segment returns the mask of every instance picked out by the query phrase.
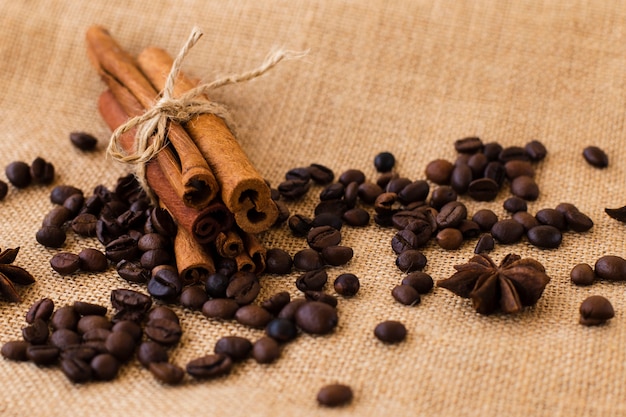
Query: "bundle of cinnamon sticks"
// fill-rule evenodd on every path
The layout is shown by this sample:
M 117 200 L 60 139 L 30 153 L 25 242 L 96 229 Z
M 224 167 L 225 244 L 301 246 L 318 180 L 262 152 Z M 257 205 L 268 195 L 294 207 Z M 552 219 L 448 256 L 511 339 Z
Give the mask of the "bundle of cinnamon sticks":
M 203 274 L 215 272 L 215 256 L 235 259 L 239 270 L 262 272 L 265 266 L 265 249 L 255 235 L 270 228 L 277 220 L 278 210 L 272 199 L 269 187 L 247 157 L 223 119 L 214 114 L 207 113 L 196 116 L 188 122 L 180 124 L 170 120 L 167 127 L 168 145 L 155 154 L 155 158 L 145 162 L 145 179 L 150 192 L 157 198 L 160 206 L 167 209 L 179 226 L 175 242 L 175 252 L 178 270 L 184 280 L 195 281 Z M 94 26 L 89 28 L 86 35 L 89 59 L 108 89 L 99 96 L 98 108 L 103 118 L 113 131 L 131 118 L 139 116 L 155 105 L 164 86 L 174 60 L 162 49 L 151 47 L 144 50 L 135 59 L 118 44 L 104 27 Z M 180 72 L 174 84 L 174 97 L 178 96 L 195 87 L 195 83 Z M 120 137 L 119 143 L 125 152 L 131 155 L 136 151 L 135 131 L 128 131 Z

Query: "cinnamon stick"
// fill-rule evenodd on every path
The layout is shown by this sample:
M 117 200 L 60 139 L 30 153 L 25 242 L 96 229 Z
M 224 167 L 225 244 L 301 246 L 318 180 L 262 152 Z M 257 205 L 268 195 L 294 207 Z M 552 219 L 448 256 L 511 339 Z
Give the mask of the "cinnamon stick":
M 106 29 L 98 26 L 92 26 L 87 32 L 88 55 L 93 65 L 130 116 L 136 116 L 138 112 L 142 113 L 156 103 L 157 93 L 135 64 L 133 60 L 110 35 Z M 176 157 L 167 154 L 169 161 L 162 157 L 158 158 L 160 164 L 166 164 L 161 168 L 170 175 L 173 162 L 179 162 L 180 182 L 171 181 L 171 185 L 184 203 L 195 208 L 204 208 L 218 193 L 218 184 L 206 161 L 182 127 L 176 123 L 169 123 L 168 138 L 176 153 Z M 134 96 L 140 107 L 130 111 L 126 104 L 128 94 Z M 130 153 L 134 152 L 132 147 L 125 150 Z
M 179 227 L 174 242 L 174 249 L 176 261 L 176 265 L 180 276 L 183 281 L 184 285 L 190 285 L 196 283 L 204 283 L 210 274 L 215 273 L 215 264 L 213 259 L 206 249 L 188 234 L 187 230 Z
M 218 116 L 211 114 L 201 114 L 183 125 L 209 164 L 219 183 L 223 201 L 235 217 L 235 221 L 242 230 L 251 233 L 259 233 L 268 229 L 274 224 L 278 216 L 278 211 L 271 197 L 269 187 L 249 160 L 224 121 Z M 173 63 L 172 59 L 164 50 L 157 48 L 145 48 L 138 57 L 137 62 L 141 70 L 156 88 L 162 89 Z M 174 96 L 178 96 L 195 87 L 195 83 L 180 72 L 174 85 Z
M 248 233 L 243 232 L 242 235 L 242 239 L 244 243 L 245 250 L 255 266 L 254 272 L 258 275 L 262 273 L 265 269 L 266 265 L 266 260 L 267 250 L 263 244 L 259 241 L 255 235 Z
M 216 238 L 215 243 L 215 247 L 218 254 L 223 257 L 229 258 L 233 258 L 243 252 L 244 248 L 244 242 L 240 236 L 235 230 L 230 230 L 225 232 L 220 233 Z
M 230 229 L 233 222 L 232 215 L 222 203 L 213 203 L 204 209 L 199 210 L 186 206 L 170 185 L 160 165 L 151 160 L 146 166 L 146 176 L 149 185 L 159 198 L 161 204 L 168 210 L 179 226 L 183 228 L 200 243 L 208 243 L 213 241 L 220 232 Z M 113 94 L 107 90 L 100 95 L 98 102 L 99 111 L 105 121 L 113 131 L 127 120 L 128 116 Z M 131 149 L 134 139 L 132 132 L 127 132 L 122 138 L 120 142 L 125 149 Z

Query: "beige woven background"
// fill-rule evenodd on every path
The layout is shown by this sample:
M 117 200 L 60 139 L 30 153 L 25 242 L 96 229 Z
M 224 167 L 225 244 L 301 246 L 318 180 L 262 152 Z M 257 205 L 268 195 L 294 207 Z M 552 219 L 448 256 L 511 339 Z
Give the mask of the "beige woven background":
M 73 1 L 0 1 L 0 165 L 42 156 L 57 165 L 57 183 L 74 184 L 89 193 L 99 183 L 110 185 L 128 169 L 105 158 L 104 149 L 109 132 L 96 112 L 96 99 L 103 86 L 86 60 L 83 34 L 91 24 L 103 24 L 134 55 L 147 45 L 158 45 L 175 54 L 194 24 L 206 32 L 186 63 L 186 72 L 207 79 L 256 67 L 274 46 L 310 51 L 306 59 L 285 63 L 257 81 L 217 91 L 215 98 L 229 106 L 239 126 L 239 139 L 255 165 L 275 185 L 289 168 L 322 162 L 337 172 L 359 167 L 374 181 L 373 156 L 386 149 L 397 155 L 397 172 L 414 179 L 424 178 L 424 166 L 434 158 L 455 159 L 453 140 L 472 134 L 507 145 L 520 145 L 537 138 L 547 146 L 550 155 L 537 168 L 542 197 L 528 206 L 530 212 L 570 201 L 594 219 L 595 227 L 586 234 L 567 233 L 559 250 L 539 250 L 524 244 L 497 247 L 492 256 L 498 260 L 511 251 L 543 261 L 552 280 L 536 307 L 515 316 L 479 316 L 467 302 L 440 288 L 423 298 L 421 305 L 406 308 L 394 302 L 389 290 L 401 280 L 389 243 L 393 232 L 373 226 L 362 230 L 346 229 L 343 241 L 355 248 L 356 256 L 347 266 L 330 270 L 331 279 L 345 270 L 359 275 L 363 288 L 356 298 L 339 300 L 340 323 L 333 335 L 322 337 L 303 336 L 286 347 L 278 363 L 261 366 L 250 360 L 236 367 L 231 376 L 213 381 L 188 381 L 180 387 L 161 386 L 135 361 L 124 367 L 116 382 L 71 385 L 58 369 L 0 361 L 0 415 L 32 415 L 138 415 L 311 416 L 323 415 L 526 416 L 626 416 L 626 301 L 624 284 L 601 282 L 583 289 L 569 283 L 569 270 L 578 262 L 592 263 L 603 254 L 625 255 L 626 226 L 606 217 L 603 208 L 626 205 L 626 157 L 623 151 L 626 92 L 626 2 L 616 1 L 306 1 Z M 47 264 L 54 251 L 37 244 L 33 236 L 51 205 L 48 198 L 51 187 L 34 187 L 11 191 L 0 205 L 0 247 L 22 247 L 16 262 L 30 270 L 39 281 L 23 292 L 23 305 L 0 304 L 0 343 L 19 338 L 25 311 L 34 300 L 48 295 L 60 306 L 78 300 L 107 303 L 111 288 L 130 287 L 114 273 L 60 277 Z M 180 309 L 185 337 L 170 357 L 180 365 L 213 349 L 216 339 L 229 333 L 257 338 L 263 333 L 231 323 L 211 322 L 199 314 Z M 579 303 L 590 294 L 603 294 L 613 302 L 617 315 L 607 326 L 588 328 L 578 324 Z M 471 257 L 474 241 L 455 252 L 446 252 L 429 245 L 427 271 L 437 280 L 453 274 L 453 266 Z M 335 410 L 320 409 L 314 401 L 318 388 L 333 381 L 352 385 L 356 398 L 350 406 Z M 410 332 L 407 340 L 398 346 L 384 346 L 373 337 L 373 326 L 385 319 L 402 320 Z M 100 139 L 100 152 L 83 154 L 71 146 L 67 135 L 76 129 L 91 132 Z M 262 236 L 268 247 L 282 247 L 294 253 L 306 245 L 283 228 Z M 581 157 L 582 148 L 593 143 L 605 149 L 611 160 L 608 170 L 592 169 Z M 261 298 L 284 288 L 296 296 L 295 273 L 285 278 L 264 277 Z M 470 213 L 487 206 L 506 218 L 501 204 L 509 192 L 503 191 L 497 201 L 483 205 L 467 201 Z M 320 188 L 316 187 L 304 202 L 291 206 L 293 212 L 310 213 Z M 100 247 L 98 243 L 69 235 L 65 249 L 76 251 L 85 246 Z

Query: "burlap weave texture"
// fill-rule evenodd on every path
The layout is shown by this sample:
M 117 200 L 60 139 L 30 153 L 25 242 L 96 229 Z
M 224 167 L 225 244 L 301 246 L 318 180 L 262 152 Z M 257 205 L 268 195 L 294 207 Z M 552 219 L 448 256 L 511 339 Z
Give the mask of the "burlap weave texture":
M 522 145 L 535 138 L 546 144 L 549 154 L 536 168 L 541 197 L 529 205 L 529 212 L 570 201 L 594 220 L 594 229 L 584 234 L 567 233 L 559 250 L 541 250 L 524 243 L 497 247 L 492 256 L 498 261 L 510 251 L 542 261 L 552 279 L 538 305 L 516 316 L 479 316 L 467 301 L 437 288 L 414 307 L 400 306 L 389 292 L 402 279 L 389 244 L 394 231 L 376 227 L 343 229 L 344 243 L 355 248 L 355 258 L 346 266 L 329 270 L 331 279 L 343 271 L 358 274 L 363 288 L 355 298 L 339 300 L 339 326 L 331 336 L 303 336 L 286 346 L 278 363 L 262 366 L 249 359 L 227 377 L 211 381 L 188 381 L 179 388 L 160 385 L 135 361 L 127 365 L 113 383 L 71 384 L 59 370 L 0 360 L 0 415 L 31 415 L 143 415 L 314 416 L 321 415 L 527 416 L 626 415 L 625 284 L 602 282 L 579 288 L 569 282 L 569 270 L 580 261 L 592 264 L 605 253 L 625 256 L 625 226 L 605 216 L 604 208 L 626 205 L 625 157 L 623 153 L 626 51 L 626 3 L 621 1 L 318 1 L 92 1 L 0 1 L 0 166 L 41 156 L 56 164 L 59 183 L 69 183 L 90 192 L 97 184 L 111 185 L 129 169 L 105 157 L 104 149 L 110 133 L 97 114 L 96 99 L 104 87 L 88 63 L 83 37 L 90 24 L 102 24 L 133 54 L 152 44 L 175 54 L 195 24 L 206 33 L 185 62 L 185 72 L 207 80 L 256 67 L 273 47 L 310 51 L 306 58 L 282 64 L 256 81 L 219 90 L 214 98 L 230 107 L 241 144 L 261 173 L 277 185 L 288 169 L 317 162 L 338 172 L 359 167 L 375 181 L 374 156 L 385 149 L 395 154 L 400 175 L 422 180 L 426 163 L 435 158 L 455 159 L 453 140 L 471 135 L 506 145 Z M 16 262 L 37 276 L 38 283 L 22 291 L 24 304 L 0 303 L 0 343 L 19 338 L 27 306 L 43 296 L 51 297 L 59 306 L 78 300 L 107 304 L 111 288 L 132 288 L 113 272 L 62 277 L 50 270 L 49 259 L 56 252 L 38 245 L 33 237 L 49 208 L 50 187 L 34 186 L 21 190 L 12 188 L 0 207 L 0 247 L 22 247 Z M 213 349 L 215 340 L 230 333 L 256 339 L 263 333 L 229 322 L 211 322 L 199 313 L 180 309 L 184 333 L 182 343 L 170 352 L 172 361 L 180 365 Z M 446 278 L 473 253 L 474 240 L 457 251 L 444 251 L 431 244 L 425 250 L 428 272 L 435 280 Z M 588 328 L 577 324 L 580 301 L 595 293 L 611 299 L 617 315 L 607 326 Z M 354 387 L 354 403 L 338 410 L 321 409 L 314 400 L 319 387 L 330 382 L 344 382 Z M 406 342 L 386 347 L 372 336 L 374 325 L 385 319 L 402 320 L 410 331 Z M 292 254 L 306 246 L 283 227 L 261 236 L 267 247 L 282 247 Z M 80 129 L 99 137 L 99 151 L 88 155 L 73 148 L 67 136 Z M 261 299 L 281 289 L 296 295 L 295 272 L 287 277 L 263 277 Z M 583 147 L 593 144 L 605 149 L 611 160 L 608 169 L 593 169 L 581 157 Z M 506 188 L 493 203 L 478 203 L 464 199 L 471 213 L 485 206 L 508 218 L 501 204 L 509 194 Z M 314 187 L 304 201 L 289 205 L 293 212 L 311 213 L 321 187 Z M 64 250 L 76 251 L 85 246 L 102 248 L 96 240 L 80 239 L 70 233 Z

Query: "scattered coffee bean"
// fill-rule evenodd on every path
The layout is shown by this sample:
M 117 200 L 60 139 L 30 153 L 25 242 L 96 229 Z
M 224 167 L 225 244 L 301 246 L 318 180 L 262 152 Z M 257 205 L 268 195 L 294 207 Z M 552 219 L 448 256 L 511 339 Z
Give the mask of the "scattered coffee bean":
M 339 266 L 344 265 L 350 261 L 354 255 L 353 249 L 349 247 L 345 246 L 335 245 L 337 246 L 329 246 L 322 249 L 321 254 L 323 259 L 326 264 L 333 266 Z
M 495 246 L 495 243 L 492 234 L 483 234 L 479 239 L 475 247 L 474 252 L 475 254 L 479 254 L 489 252 L 493 250 Z
M 419 271 L 409 273 L 406 277 L 404 277 L 401 283 L 403 285 L 407 285 L 412 287 L 420 294 L 425 294 L 430 292 L 434 286 L 434 282 L 432 278 L 429 274 Z
M 219 339 L 215 344 L 214 351 L 217 354 L 222 354 L 228 356 L 234 362 L 242 361 L 248 357 L 252 349 L 252 343 L 246 338 L 238 336 L 227 336 Z
M 340 384 L 330 384 L 323 387 L 318 391 L 317 397 L 317 401 L 321 406 L 332 407 L 342 406 L 351 402 L 353 398 L 353 391 L 348 385 Z
M 171 300 L 178 296 L 182 290 L 183 283 L 176 269 L 165 266 L 160 266 L 152 270 L 152 277 L 148 282 L 147 289 L 150 295 L 158 299 Z
M 265 327 L 269 323 L 272 318 L 271 313 L 263 308 L 255 304 L 250 304 L 239 307 L 235 314 L 235 318 L 238 323 L 254 328 L 261 329 Z
M 598 168 L 603 168 L 607 167 L 609 162 L 608 155 L 600 148 L 596 146 L 589 146 L 584 149 L 582 154 L 585 160 L 591 165 Z
M 65 231 L 58 227 L 46 226 L 39 229 L 36 233 L 36 238 L 37 242 L 47 247 L 56 248 L 62 247 L 65 241 L 66 237 Z
M 252 351 L 252 355 L 255 360 L 259 363 L 264 364 L 268 364 L 273 362 L 279 358 L 280 354 L 280 347 L 277 341 L 271 337 L 265 336 L 259 339 L 254 343 Z
M 394 299 L 400 303 L 405 305 L 412 306 L 420 303 L 421 299 L 419 292 L 415 288 L 411 286 L 402 284 L 396 286 L 392 289 L 391 293 Z
M 101 315 L 87 315 L 80 318 L 77 324 L 76 329 L 78 333 L 83 334 L 92 329 L 101 328 L 109 330 L 111 329 L 113 325 L 110 320 L 106 317 Z
M 95 149 L 98 142 L 96 138 L 92 135 L 88 133 L 84 132 L 71 132 L 69 135 L 70 142 L 77 148 L 83 151 L 91 151 Z
M 491 201 L 495 199 L 499 193 L 500 187 L 497 182 L 490 178 L 485 177 L 474 180 L 469 184 L 468 189 L 468 195 L 472 198 L 477 201 Z
M 186 370 L 188 374 L 195 378 L 202 379 L 213 378 L 227 374 L 231 371 L 233 362 L 227 355 L 221 354 L 211 354 L 190 361 L 186 366 Z
M 580 324 L 588 326 L 599 325 L 604 323 L 615 316 L 614 310 L 612 305 L 609 300 L 602 296 L 596 295 L 587 298 L 581 303 L 580 310 Z
M 72 357 L 64 357 L 60 363 L 61 369 L 67 378 L 71 381 L 75 383 L 84 383 L 89 381 L 92 379 L 93 375 L 92 369 L 89 363 L 81 359 Z
M 180 383 L 184 379 L 185 372 L 182 368 L 174 364 L 163 361 L 161 362 L 151 362 L 148 366 L 149 370 L 156 379 L 163 383 L 170 385 L 176 385 Z
M 6 166 L 5 173 L 7 178 L 11 184 L 18 188 L 24 188 L 30 185 L 32 179 L 29 165 L 22 161 L 15 161 Z
M 192 310 L 200 310 L 204 304 L 208 299 L 206 291 L 200 286 L 195 285 L 193 286 L 189 286 L 183 289 L 180 295 L 179 301 L 181 305 Z
M 593 284 L 597 277 L 592 267 L 588 264 L 584 263 L 580 263 L 573 267 L 570 273 L 570 277 L 572 282 L 576 285 L 583 286 L 587 286 Z
M 524 233 L 524 229 L 522 225 L 513 219 L 503 219 L 505 220 L 500 220 L 494 224 L 491 230 L 492 235 L 499 243 L 506 244 L 510 244 L 517 243 L 522 237 Z
M 316 270 L 320 269 L 324 267 L 324 261 L 320 252 L 310 248 L 306 248 L 299 251 L 294 255 L 293 260 L 293 266 L 297 269 L 303 271 L 309 271 Z
M 80 259 L 78 255 L 68 252 L 59 252 L 54 255 L 50 260 L 50 264 L 51 268 L 60 274 L 64 275 L 68 275 L 73 273 L 79 270 L 80 266 Z
M 519 197 L 513 196 L 506 199 L 503 204 L 503 208 L 509 212 L 514 213 L 527 210 L 527 202 Z
M 463 233 L 458 229 L 449 227 L 441 230 L 437 233 L 436 237 L 436 241 L 439 246 L 443 249 L 450 250 L 456 250 L 462 245 L 463 241 Z
M 551 249 L 559 247 L 562 241 L 562 236 L 561 231 L 557 228 L 553 226 L 547 225 L 542 225 L 531 228 L 527 232 L 527 236 L 530 243 L 538 247 L 543 248 Z
M 104 381 L 108 381 L 112 380 L 117 376 L 120 366 L 120 362 L 115 356 L 110 353 L 103 353 L 94 357 L 90 362 L 90 366 L 93 372 L 93 377 L 98 380 Z
M 402 271 L 406 273 L 416 271 L 422 270 L 426 266 L 427 260 L 425 256 L 420 251 L 416 250 L 407 250 L 398 255 L 396 259 L 396 266 Z
M 449 184 L 454 165 L 450 162 L 446 160 L 442 159 L 436 159 L 427 164 L 425 171 L 426 178 L 436 184 L 441 185 L 445 185 Z
M 78 256 L 80 261 L 80 269 L 89 272 L 102 272 L 107 269 L 109 264 L 106 255 L 100 251 L 96 249 L 92 248 L 85 248 L 79 252 Z
M 359 278 L 355 275 L 350 273 L 345 273 L 339 275 L 335 280 L 333 284 L 335 291 L 339 294 L 345 297 L 351 297 L 357 294 L 360 288 L 360 282 Z
M 166 348 L 162 345 L 158 343 L 151 341 L 142 342 L 137 351 L 137 357 L 139 361 L 144 367 L 149 367 L 150 363 L 168 362 L 168 356 Z
M 472 221 L 479 225 L 480 229 L 484 231 L 490 231 L 493 225 L 498 221 L 498 217 L 492 210 L 488 209 L 479 209 L 472 217 Z
M 235 300 L 223 298 L 216 298 L 206 301 L 202 307 L 202 314 L 209 318 L 223 319 L 226 320 L 234 318 L 236 312 L 239 308 L 239 304 Z
M 395 164 L 395 158 L 393 154 L 389 152 L 381 152 L 375 156 L 374 161 L 374 165 L 377 171 L 382 173 L 391 171 Z
M 519 223 L 523 228 L 526 232 L 536 226 L 540 225 L 540 224 L 536 217 L 525 211 L 520 211 L 513 214 L 512 219 Z
M 289 292 L 285 291 L 281 291 L 274 294 L 267 299 L 261 302 L 261 306 L 272 314 L 277 315 L 284 306 L 290 302 L 290 296 Z
M 626 280 L 626 260 L 620 256 L 614 255 L 606 255 L 599 258 L 596 262 L 594 268 L 595 273 L 598 278 L 613 281 L 622 281 Z
M 296 310 L 294 315 L 297 326 L 307 333 L 316 334 L 326 334 L 331 332 L 336 326 L 338 322 L 338 317 L 335 309 L 327 304 L 316 301 L 311 301 L 309 302 L 305 302 Z
M 63 306 L 54 311 L 50 321 L 51 327 L 56 330 L 64 328 L 67 329 L 76 330 L 77 326 L 80 316 L 72 306 Z
M 380 323 L 374 328 L 374 333 L 377 338 L 383 342 L 391 344 L 398 343 L 402 341 L 406 338 L 407 332 L 406 327 L 402 323 L 398 321 L 388 320 Z
M 511 181 L 511 192 L 516 196 L 529 201 L 533 201 L 537 199 L 539 195 L 539 188 L 537 184 L 534 179 L 528 176 L 522 175 L 517 177 Z
M 539 161 L 545 158 L 547 154 L 547 150 L 543 144 L 537 140 L 532 140 L 525 145 L 524 149 L 526 153 L 532 161 Z
M 325 269 L 315 270 L 306 272 L 298 277 L 296 281 L 296 286 L 300 291 L 305 292 L 310 290 L 317 291 L 322 290 L 326 283 L 328 279 L 328 275 Z
M 54 302 L 49 298 L 42 298 L 34 303 L 29 309 L 26 314 L 25 318 L 27 323 L 31 324 L 37 319 L 41 319 L 47 322 L 53 314 L 54 310 Z
M 4 358 L 15 361 L 27 361 L 28 357 L 26 352 L 31 343 L 23 340 L 16 340 L 14 341 L 10 341 L 3 344 L 1 350 L 0 348 L 0 353 Z
M 239 305 L 244 305 L 249 304 L 256 298 L 260 291 L 260 285 L 256 276 L 251 272 L 239 271 L 234 274 L 226 290 L 226 297 L 234 299 Z
M 121 331 L 116 331 L 110 333 L 105 342 L 105 344 L 107 351 L 120 361 L 124 362 L 130 359 L 134 353 L 135 347 L 135 342 L 132 336 L 128 333 Z M 154 331 L 155 323 L 153 323 L 149 334 L 147 329 L 146 332 L 151 338 L 155 333 Z M 158 340 L 154 340 L 160 343 L 164 338 Z M 162 343 L 165 344 L 173 344 L 171 343 Z
M 267 335 L 268 336 L 280 343 L 285 343 L 291 341 L 297 337 L 298 333 L 295 323 L 291 320 L 284 318 L 275 318 L 268 323 L 265 330 Z
M 33 161 L 30 166 L 30 174 L 33 181 L 37 183 L 46 185 L 52 183 L 55 177 L 55 169 L 53 164 L 40 157 L 36 157 Z

